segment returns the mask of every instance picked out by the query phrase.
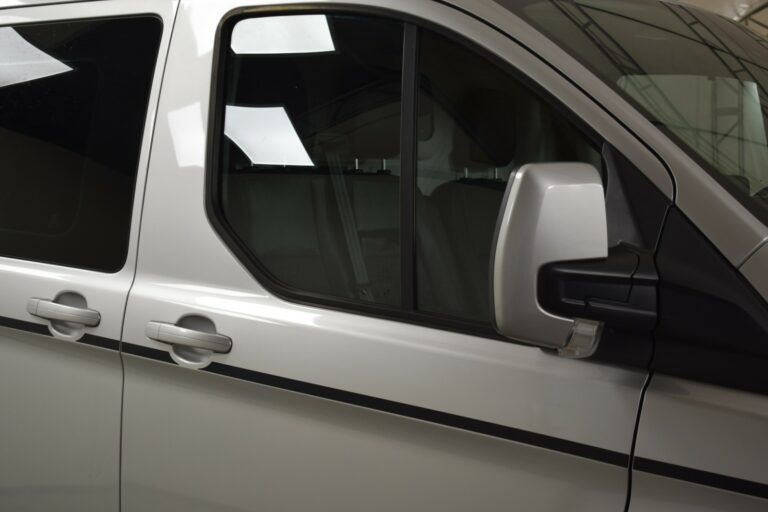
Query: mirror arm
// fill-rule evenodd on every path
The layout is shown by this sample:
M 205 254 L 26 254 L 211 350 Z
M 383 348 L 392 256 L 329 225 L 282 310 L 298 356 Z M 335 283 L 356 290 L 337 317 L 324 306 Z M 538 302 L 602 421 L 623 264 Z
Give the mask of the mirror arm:
M 650 331 L 655 327 L 657 316 L 657 297 L 658 277 L 655 267 L 652 253 L 645 252 L 628 245 L 622 244 L 609 249 L 608 258 L 596 260 L 551 263 L 542 267 L 539 273 L 538 297 L 541 307 L 554 314 L 605 323 L 609 327 L 619 328 L 623 330 Z

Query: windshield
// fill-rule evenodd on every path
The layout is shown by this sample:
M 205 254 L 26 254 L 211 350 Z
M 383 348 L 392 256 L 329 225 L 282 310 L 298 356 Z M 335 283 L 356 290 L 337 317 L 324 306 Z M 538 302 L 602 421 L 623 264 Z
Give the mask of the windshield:
M 768 41 L 738 24 L 716 15 L 680 4 L 637 0 L 495 0 L 544 33 L 632 102 L 654 123 L 662 129 L 717 179 L 728 190 L 767 225 L 768 217 Z

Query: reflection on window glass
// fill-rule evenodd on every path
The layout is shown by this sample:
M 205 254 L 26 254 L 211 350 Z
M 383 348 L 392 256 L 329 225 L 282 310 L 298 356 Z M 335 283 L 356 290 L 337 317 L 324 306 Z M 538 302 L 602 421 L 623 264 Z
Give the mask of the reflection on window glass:
M 755 12 L 744 21 L 745 25 L 763 37 L 768 38 L 768 5 L 760 10 Z
M 66 72 L 72 70 L 69 66 L 45 53 L 22 37 L 13 27 L 0 27 L 0 87 L 4 87 Z
M 314 165 L 306 151 L 299 136 L 287 115 L 284 107 L 246 107 L 227 105 L 225 113 L 225 125 L 224 130 L 225 136 L 249 158 L 253 165 L 309 166 Z
M 230 46 L 233 52 L 237 54 L 268 55 L 332 52 L 335 48 L 326 15 L 296 15 L 253 18 L 244 20 L 237 23 L 233 30 Z
M 160 21 L 153 17 L 129 18 L 20 25 L 0 28 L 0 204 L 0 255 L 105 271 L 117 271 L 122 267 L 127 251 L 134 187 L 150 88 L 162 27 Z
M 238 239 L 268 273 L 286 286 L 306 292 L 355 301 L 394 305 L 401 304 L 399 202 L 401 77 L 403 24 L 367 16 L 331 15 L 294 15 L 243 19 L 234 24 L 225 63 L 224 134 L 220 157 L 221 175 L 220 200 L 224 216 Z
M 490 323 L 490 306 L 489 273 L 493 236 L 507 181 L 519 167 L 527 163 L 557 161 L 582 161 L 601 169 L 601 156 L 581 133 L 504 70 L 465 47 L 437 34 L 422 30 L 419 42 L 419 92 L 417 190 L 417 277 L 418 309 Z
M 686 144 L 717 167 L 724 174 L 741 181 L 744 189 L 753 197 L 768 186 L 768 141 L 757 84 L 729 78 L 669 74 L 659 75 L 626 76 L 619 79 L 618 85 L 640 104 L 655 115 L 657 119 L 673 132 Z
M 653 1 L 639 2 L 628 0 L 495 0 L 530 22 L 583 62 L 598 76 L 637 104 L 649 119 L 667 131 L 732 193 L 768 224 L 768 139 L 765 134 L 768 123 L 768 41 L 736 23 L 711 13 L 679 4 Z

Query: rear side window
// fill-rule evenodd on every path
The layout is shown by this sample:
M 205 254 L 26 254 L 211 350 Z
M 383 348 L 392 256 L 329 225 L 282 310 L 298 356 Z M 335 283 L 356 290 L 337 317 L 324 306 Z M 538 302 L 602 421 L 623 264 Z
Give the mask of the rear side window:
M 162 30 L 162 22 L 153 16 L 34 24 L 0 27 L 0 255 L 113 273 L 123 267 L 126 258 L 137 169 L 150 89 Z

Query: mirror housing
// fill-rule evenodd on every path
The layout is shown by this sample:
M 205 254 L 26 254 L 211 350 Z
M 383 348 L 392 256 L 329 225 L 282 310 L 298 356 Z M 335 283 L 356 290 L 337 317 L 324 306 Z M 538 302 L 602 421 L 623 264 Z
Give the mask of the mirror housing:
M 607 224 L 604 191 L 600 174 L 593 166 L 581 163 L 524 164 L 508 183 L 498 222 L 491 264 L 491 294 L 493 319 L 497 331 L 506 337 L 546 348 L 557 350 L 560 355 L 578 358 L 589 357 L 598 346 L 603 322 L 579 318 L 567 318 L 547 312 L 541 305 L 539 299 L 539 273 L 543 266 L 556 262 L 604 259 L 608 256 Z

